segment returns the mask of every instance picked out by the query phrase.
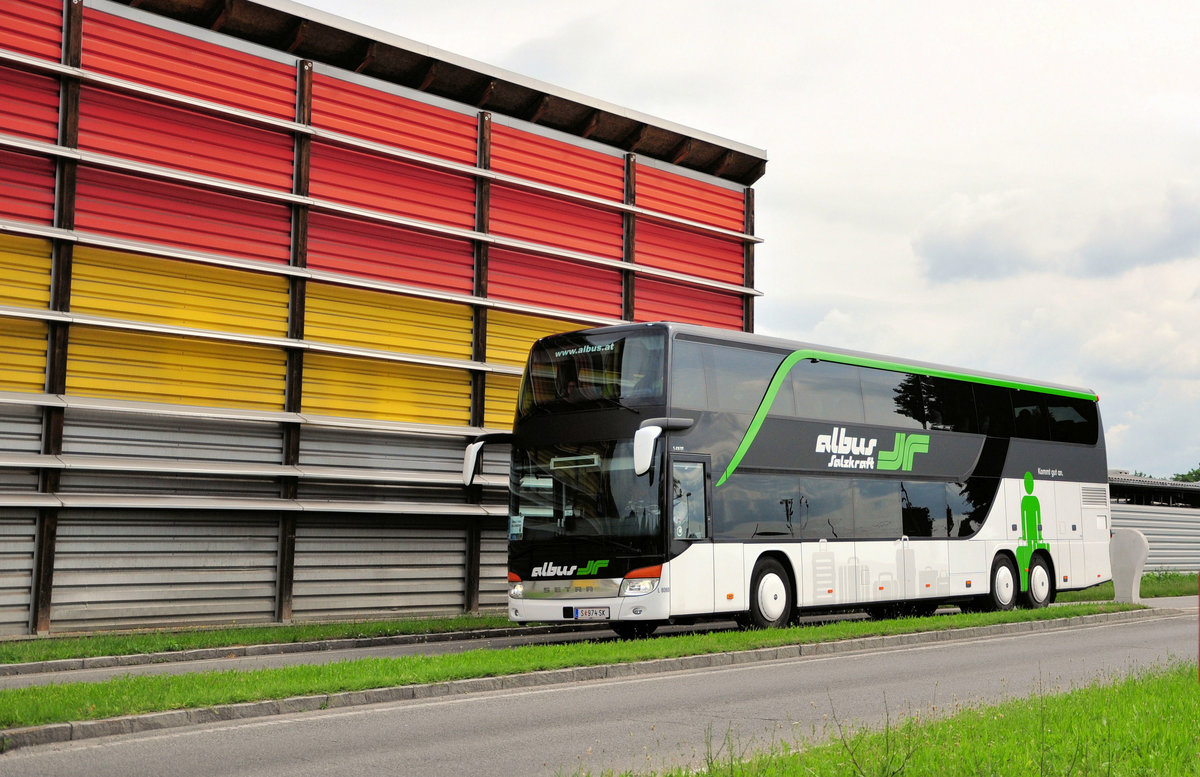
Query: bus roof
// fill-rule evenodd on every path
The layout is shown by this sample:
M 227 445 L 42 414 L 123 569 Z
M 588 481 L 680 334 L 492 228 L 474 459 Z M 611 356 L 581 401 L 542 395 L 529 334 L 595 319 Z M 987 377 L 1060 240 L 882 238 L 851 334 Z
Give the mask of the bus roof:
M 801 353 L 802 357 L 939 377 L 958 379 L 978 383 L 1098 401 L 1098 395 L 1091 389 L 957 367 L 789 340 L 772 336 L 673 322 L 649 322 L 624 324 L 576 331 L 589 332 L 659 328 L 666 330 L 671 336 L 684 335 L 732 345 L 773 348 Z

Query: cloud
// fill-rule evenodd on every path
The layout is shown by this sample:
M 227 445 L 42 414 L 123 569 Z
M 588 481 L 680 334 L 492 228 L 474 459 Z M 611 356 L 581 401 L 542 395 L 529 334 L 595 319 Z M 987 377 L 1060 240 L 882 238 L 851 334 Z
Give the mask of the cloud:
M 912 242 L 912 250 L 923 263 L 927 277 L 937 283 L 965 279 L 993 279 L 1013 276 L 1033 268 L 1038 264 L 1031 243 L 1024 235 L 1029 200 L 1021 191 L 972 197 L 957 194 L 929 215 Z
M 1090 274 L 1116 274 L 1132 267 L 1150 265 L 1200 256 L 1200 191 L 1177 186 L 1168 191 L 1161 202 L 1099 220 L 1093 233 L 1078 250 L 1084 270 Z

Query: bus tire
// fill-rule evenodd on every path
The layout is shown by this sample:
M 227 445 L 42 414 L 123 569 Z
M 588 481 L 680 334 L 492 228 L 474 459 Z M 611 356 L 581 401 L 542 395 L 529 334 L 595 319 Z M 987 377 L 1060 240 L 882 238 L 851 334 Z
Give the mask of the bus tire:
M 652 635 L 659 624 L 652 622 L 622 621 L 617 621 L 610 624 L 610 627 L 620 639 L 630 640 L 646 638 Z
M 1019 578 L 1015 564 L 1009 556 L 1002 554 L 998 554 L 993 563 L 990 578 L 991 588 L 987 598 L 992 610 L 1001 611 L 1013 610 L 1019 591 Z
M 1039 554 L 1032 558 L 1028 574 L 1028 589 L 1021 594 L 1021 603 L 1023 607 L 1033 609 L 1042 608 L 1053 602 L 1055 597 L 1055 589 L 1053 577 L 1044 556 Z
M 780 628 L 786 626 L 792 616 L 793 604 L 793 597 L 790 577 L 781 563 L 773 558 L 764 558 L 757 563 L 751 580 L 750 595 L 750 621 L 752 626 L 758 628 Z

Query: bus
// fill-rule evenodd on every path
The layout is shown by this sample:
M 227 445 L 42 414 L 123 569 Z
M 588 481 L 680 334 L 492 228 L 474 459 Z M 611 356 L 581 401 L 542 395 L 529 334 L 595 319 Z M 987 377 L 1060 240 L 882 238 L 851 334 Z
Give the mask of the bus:
M 483 434 L 466 447 L 463 482 L 471 484 L 483 445 L 507 442 L 511 447 L 508 535 L 508 615 L 513 622 L 605 622 L 622 637 L 646 636 L 661 624 L 730 618 L 747 627 L 783 627 L 803 611 L 863 609 L 874 617 L 929 614 L 944 602 L 971 609 L 1038 608 L 1053 602 L 1058 591 L 1089 587 L 1110 579 L 1110 515 L 1105 447 L 1096 394 L 1089 390 L 684 324 L 650 323 L 595 328 L 542 338 L 533 345 L 521 382 L 512 433 Z

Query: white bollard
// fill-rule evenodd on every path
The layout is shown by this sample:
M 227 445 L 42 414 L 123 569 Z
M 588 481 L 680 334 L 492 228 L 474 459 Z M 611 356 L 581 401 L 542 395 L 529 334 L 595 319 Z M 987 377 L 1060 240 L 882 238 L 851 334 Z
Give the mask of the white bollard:
M 1140 603 L 1140 582 L 1148 555 L 1148 542 L 1140 530 L 1128 528 L 1118 528 L 1113 530 L 1110 545 L 1110 558 L 1116 602 Z

